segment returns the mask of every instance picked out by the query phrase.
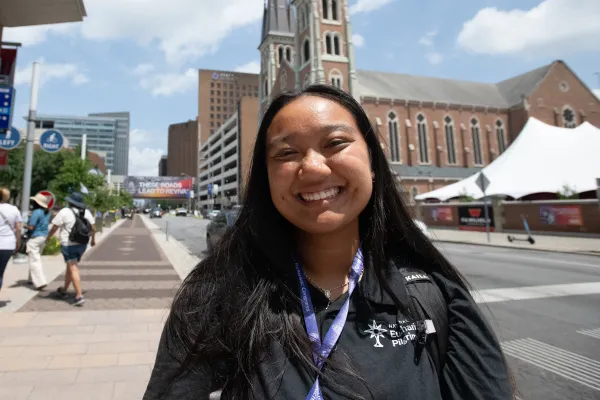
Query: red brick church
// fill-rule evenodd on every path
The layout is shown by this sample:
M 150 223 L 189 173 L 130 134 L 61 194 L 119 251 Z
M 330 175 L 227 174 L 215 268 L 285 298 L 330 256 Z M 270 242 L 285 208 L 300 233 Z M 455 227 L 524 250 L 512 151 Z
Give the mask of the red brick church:
M 600 128 L 600 101 L 564 62 L 557 60 L 550 64 L 497 83 L 482 83 L 375 71 L 357 70 L 355 60 L 348 0 L 268 0 L 264 12 L 260 47 L 261 59 L 259 94 L 262 114 L 274 97 L 283 90 L 308 86 L 312 83 L 328 83 L 342 88 L 352 94 L 363 105 L 380 137 L 382 145 L 388 155 L 391 167 L 405 188 L 413 195 L 433 190 L 469 176 L 494 160 L 515 139 L 530 116 L 552 125 L 572 128 L 587 120 Z

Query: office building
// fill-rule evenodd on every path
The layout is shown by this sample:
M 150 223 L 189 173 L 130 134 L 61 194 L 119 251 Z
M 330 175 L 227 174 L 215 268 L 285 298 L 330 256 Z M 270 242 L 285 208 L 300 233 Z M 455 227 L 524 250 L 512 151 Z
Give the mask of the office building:
M 237 104 L 234 112 L 202 145 L 200 151 L 201 158 L 198 170 L 198 188 L 197 207 L 207 209 L 220 209 L 226 206 L 239 203 L 246 179 L 253 150 L 253 146 L 256 136 L 257 119 L 259 106 L 258 99 L 254 96 L 242 98 Z
M 114 118 L 116 121 L 116 138 L 114 154 L 114 168 L 113 173 L 117 175 L 128 175 L 129 146 L 130 128 L 130 112 L 113 112 L 111 113 L 99 113 L 90 114 L 88 115 L 93 116 Z
M 168 150 L 166 166 L 167 166 L 167 176 L 179 176 L 183 175 L 187 176 L 196 177 L 198 165 L 199 135 L 199 128 L 197 120 L 189 120 L 189 121 L 170 125 L 168 129 Z
M 168 156 L 164 155 L 163 155 L 159 161 L 158 168 L 158 176 L 168 176 L 167 172 L 168 172 L 167 166 L 168 164 Z
M 209 135 L 213 133 L 236 112 L 238 101 L 243 97 L 253 97 L 258 98 L 259 94 L 258 82 L 258 74 L 225 71 L 205 70 L 199 70 L 198 123 L 199 121 L 201 132 L 201 143 L 203 143 L 208 139 Z
M 36 129 L 43 131 L 53 129 L 60 131 L 67 140 L 68 147 L 73 148 L 81 145 L 83 134 L 87 135 L 87 149 L 101 156 L 106 165 L 115 175 L 128 175 L 129 129 L 129 113 L 109 113 L 105 114 L 91 114 L 87 116 L 68 116 L 37 114 Z
M 332 85 L 341 88 L 358 100 L 366 111 L 388 157 L 391 169 L 411 195 L 428 192 L 470 176 L 499 157 L 517 137 L 530 116 L 552 125 L 572 128 L 586 121 L 600 128 L 600 101 L 566 63 L 560 60 L 499 82 L 475 82 L 357 69 L 349 11 L 349 0 L 306 1 L 268 0 L 265 4 L 260 44 L 261 66 L 259 91 L 261 114 L 282 90 L 305 87 L 315 83 Z

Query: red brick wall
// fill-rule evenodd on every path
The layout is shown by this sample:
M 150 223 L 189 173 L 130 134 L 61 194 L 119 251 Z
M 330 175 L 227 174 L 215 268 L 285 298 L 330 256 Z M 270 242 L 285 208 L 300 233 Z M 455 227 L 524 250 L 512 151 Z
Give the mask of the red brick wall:
M 562 111 L 564 106 L 568 105 L 574 110 L 577 115 L 577 123 L 580 124 L 585 120 L 600 128 L 600 101 L 579 79 L 563 62 L 559 61 L 553 64 L 546 78 L 542 81 L 538 87 L 529 97 L 529 115 L 541 120 L 546 123 L 553 125 L 557 125 L 562 126 Z M 557 119 L 554 112 L 555 107 L 561 113 Z M 565 87 L 566 91 L 561 90 L 561 83 L 566 83 Z M 587 116 L 585 117 L 581 114 L 582 110 Z

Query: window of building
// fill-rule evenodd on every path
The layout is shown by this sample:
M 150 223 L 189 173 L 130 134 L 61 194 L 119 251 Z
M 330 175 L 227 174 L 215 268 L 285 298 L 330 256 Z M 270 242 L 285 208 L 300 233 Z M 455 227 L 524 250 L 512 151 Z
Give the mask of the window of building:
M 333 50 L 335 55 L 341 55 L 341 53 L 340 40 L 339 35 L 334 35 L 333 38 L 333 42 L 334 46 Z
M 286 60 L 291 63 L 292 61 L 292 50 L 290 46 L 286 47 Z
M 221 107 L 219 106 L 217 106 L 217 111 L 221 111 Z
M 506 149 L 505 132 L 504 125 L 502 120 L 497 120 L 496 123 L 496 130 L 498 145 L 498 149 L 499 153 L 503 153 Z
M 211 90 L 210 93 L 212 95 L 214 95 L 214 90 Z
M 398 119 L 396 114 L 393 111 L 388 113 L 388 131 L 389 137 L 390 157 L 390 161 L 395 162 L 400 162 L 399 140 L 398 127 Z
M 337 69 L 332 69 L 329 75 L 329 81 L 331 85 L 339 88 L 342 88 L 342 76 L 341 72 Z
M 211 82 L 210 87 L 214 87 L 214 82 Z
M 447 149 L 447 159 L 449 164 L 457 164 L 456 157 L 455 137 L 454 132 L 454 126 L 452 118 L 449 116 L 445 116 L 444 121 L 445 134 Z
M 220 104 L 221 102 L 221 98 L 217 98 L 217 103 Z
M 214 119 L 214 115 L 212 112 L 210 115 L 211 120 L 212 119 Z
M 277 61 L 279 67 L 282 63 L 284 59 L 284 49 L 282 45 L 278 46 L 278 59 Z
M 329 1 L 327 0 L 322 0 L 322 11 L 323 19 L 327 20 L 328 18 L 329 20 Z
M 472 118 L 470 122 L 471 124 L 471 131 L 472 135 L 473 149 L 474 163 L 477 165 L 483 165 L 482 149 L 481 145 L 480 128 L 478 120 L 476 118 Z
M 332 54 L 332 39 L 331 34 L 327 33 L 325 36 L 325 48 L 326 54 Z
M 576 115 L 574 111 L 570 106 L 566 105 L 565 107 L 564 105 L 562 112 L 563 126 L 566 128 L 575 128 L 577 125 L 577 119 Z
M 322 14 L 324 20 L 337 21 L 339 20 L 339 0 L 322 0 L 322 8 L 323 12 Z
M 216 114 L 216 118 L 219 119 L 221 118 L 221 114 Z
M 265 96 L 268 96 L 269 94 L 269 84 L 268 79 L 267 77 L 264 81 L 264 86 L 263 91 Z
M 215 107 L 214 106 L 210 106 L 210 110 L 213 111 L 214 111 Z
M 304 64 L 310 60 L 310 43 L 309 38 L 305 38 L 305 40 L 303 44 L 303 54 L 302 52 L 303 57 L 302 60 Z
M 211 103 L 214 103 L 214 98 L 211 97 L 210 100 Z
M 427 127 L 427 121 L 425 117 L 422 113 L 419 113 L 416 118 L 417 124 L 417 128 L 419 144 L 420 163 L 430 163 L 429 156 L 428 146 Z
M 219 96 L 221 96 L 221 92 L 219 89 L 217 92 L 218 97 Z
M 328 32 L 324 34 L 325 44 L 325 53 L 331 55 L 342 55 L 341 51 L 340 38 L 339 34 L 332 32 Z
M 214 121 L 211 121 L 210 123 L 211 127 L 214 127 L 215 126 Z

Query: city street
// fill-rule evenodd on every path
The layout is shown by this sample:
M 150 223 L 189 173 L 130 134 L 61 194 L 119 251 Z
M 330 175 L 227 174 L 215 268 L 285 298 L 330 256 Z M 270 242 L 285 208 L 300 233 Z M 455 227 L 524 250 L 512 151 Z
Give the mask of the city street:
M 600 257 L 470 245 L 442 243 L 438 245 L 443 253 L 460 269 L 474 288 L 474 295 L 480 302 L 483 310 L 487 313 L 503 344 L 523 399 L 563 400 L 568 399 L 597 399 L 600 392 L 600 272 Z M 169 235 L 182 241 L 189 250 L 201 258 L 206 247 L 205 232 L 208 221 L 190 217 L 168 217 L 152 220 L 164 230 L 168 221 Z

